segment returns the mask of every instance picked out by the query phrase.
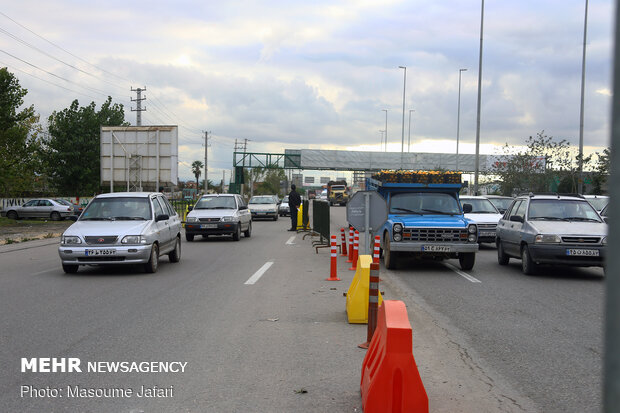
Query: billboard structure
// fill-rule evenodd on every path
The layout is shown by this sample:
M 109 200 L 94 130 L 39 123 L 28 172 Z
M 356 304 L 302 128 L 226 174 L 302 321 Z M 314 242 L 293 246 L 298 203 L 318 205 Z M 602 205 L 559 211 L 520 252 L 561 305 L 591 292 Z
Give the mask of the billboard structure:
M 114 191 L 115 186 L 131 191 L 159 191 L 161 187 L 169 187 L 177 184 L 178 168 L 178 127 L 174 125 L 167 126 L 129 126 L 101 127 L 100 134 L 100 174 L 101 186 L 110 186 L 110 192 Z

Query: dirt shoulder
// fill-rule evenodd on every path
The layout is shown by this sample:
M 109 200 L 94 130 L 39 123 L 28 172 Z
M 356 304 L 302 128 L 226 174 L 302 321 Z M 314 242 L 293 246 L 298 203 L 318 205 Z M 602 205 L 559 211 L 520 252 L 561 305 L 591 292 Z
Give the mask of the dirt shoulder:
M 74 221 L 69 220 L 58 221 L 36 220 L 10 220 L 6 218 L 0 218 L 0 245 L 22 242 L 37 239 L 51 238 L 60 236 Z

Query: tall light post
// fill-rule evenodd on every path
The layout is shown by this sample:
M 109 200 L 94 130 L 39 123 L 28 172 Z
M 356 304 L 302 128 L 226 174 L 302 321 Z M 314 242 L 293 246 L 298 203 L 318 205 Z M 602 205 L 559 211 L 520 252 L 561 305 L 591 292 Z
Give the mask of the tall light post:
M 388 110 L 386 109 L 381 110 L 385 112 L 385 140 L 384 138 L 385 146 L 385 150 L 387 153 L 387 149 L 388 131 L 388 127 L 387 129 L 388 121 Z
M 401 161 L 400 168 L 402 171 L 403 164 L 404 142 L 404 133 L 405 111 L 405 103 L 406 81 L 406 67 L 404 66 L 399 66 L 399 68 L 404 70 L 403 91 L 403 109 L 402 114 L 401 145 Z
M 457 123 L 456 149 L 456 171 L 460 170 L 459 169 L 459 147 L 460 125 L 460 114 L 461 92 L 461 76 L 463 71 L 467 71 L 466 67 L 459 69 L 459 79 L 458 100 Z
M 476 143 L 475 156 L 475 164 L 474 187 L 474 195 L 478 195 L 479 162 L 480 131 L 481 107 L 481 99 L 482 77 L 482 67 L 483 45 L 483 33 L 484 11 L 484 0 L 481 0 L 481 13 L 480 36 L 479 62 L 478 77 L 478 86 L 477 109 Z
M 408 137 L 408 152 L 410 152 L 411 130 L 411 113 L 416 111 L 414 110 L 409 110 L 409 120 Z
M 381 135 L 380 150 L 384 149 L 383 148 L 383 138 L 384 130 L 379 130 L 379 131 Z
M 586 47 L 587 31 L 588 2 L 588 0 L 585 0 L 585 7 L 584 29 L 583 40 L 582 63 L 581 86 L 580 115 L 579 144 L 579 154 L 578 167 L 579 171 L 578 184 L 578 193 L 583 194 L 583 140 L 584 118 L 584 104 L 585 82 Z

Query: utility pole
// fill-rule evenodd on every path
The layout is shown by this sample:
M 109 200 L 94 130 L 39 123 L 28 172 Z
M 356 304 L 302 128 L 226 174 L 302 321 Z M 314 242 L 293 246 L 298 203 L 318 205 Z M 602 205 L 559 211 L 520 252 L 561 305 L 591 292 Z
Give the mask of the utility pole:
M 223 170 L 222 171 L 223 175 L 222 178 L 221 189 L 221 193 L 224 193 L 225 177 L 225 172 L 227 171 Z
M 131 91 L 135 91 L 137 96 L 136 99 L 131 99 L 132 102 L 136 102 L 136 109 L 131 108 L 131 112 L 132 111 L 138 112 L 136 114 L 136 126 L 140 126 L 142 125 L 141 118 L 141 113 L 142 111 L 146 111 L 146 107 L 142 109 L 141 102 L 147 98 L 145 97 L 141 97 L 141 93 L 142 91 L 146 91 L 146 86 L 143 88 L 139 88 L 135 89 L 131 88 Z
M 204 153 L 205 161 L 205 172 L 204 177 L 205 175 L 205 182 L 204 187 L 205 195 L 208 191 L 208 136 L 209 132 L 205 130 L 205 144 L 204 142 L 205 150 L 205 155 Z

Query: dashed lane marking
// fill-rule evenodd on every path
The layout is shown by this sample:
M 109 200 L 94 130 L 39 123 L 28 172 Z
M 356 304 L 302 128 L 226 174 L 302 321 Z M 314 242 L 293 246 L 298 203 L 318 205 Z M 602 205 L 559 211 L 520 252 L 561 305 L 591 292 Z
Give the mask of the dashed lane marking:
M 252 285 L 256 283 L 269 268 L 273 265 L 273 261 L 270 261 L 266 263 L 248 279 L 244 284 L 247 285 Z
M 448 263 L 444 263 L 444 265 L 452 270 L 464 278 L 473 283 L 481 283 L 481 281 L 474 277 L 458 269 L 454 266 L 453 265 Z
M 290 237 L 286 243 L 286 245 L 295 245 L 295 243 L 293 242 L 295 238 L 295 236 L 291 236 L 293 237 Z

